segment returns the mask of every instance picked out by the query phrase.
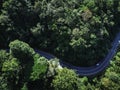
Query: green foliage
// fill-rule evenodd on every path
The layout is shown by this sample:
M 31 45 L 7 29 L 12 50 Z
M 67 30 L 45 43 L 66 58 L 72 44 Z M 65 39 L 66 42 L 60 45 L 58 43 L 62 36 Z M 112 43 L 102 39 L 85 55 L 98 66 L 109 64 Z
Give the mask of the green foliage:
M 26 82 L 23 87 L 22 86 L 21 90 L 28 90 Z
M 3 10 L 7 11 L 7 12 L 9 15 L 10 19 L 12 19 L 16 28 L 16 25 L 19 29 L 23 28 L 26 29 L 27 27 L 28 24 L 29 26 L 29 22 L 27 22 L 28 18 L 30 21 L 29 17 L 30 18 L 29 16 L 31 15 L 30 11 L 30 7 L 31 5 L 29 1 L 23 0 L 8 0 L 3 3 L 3 7 L 4 9 Z
M 65 1 L 63 0 L 48 0 L 50 1 L 42 0 L 7 0 L 2 2 L 2 8 L 0 18 L 0 32 L 1 34 L 0 39 L 3 43 L 0 46 L 6 48 L 9 42 L 14 40 L 17 39 L 24 41 L 30 44 L 30 46 L 44 50 L 50 51 L 55 54 L 59 57 L 68 62 L 79 66 L 90 66 L 94 64 L 98 61 L 105 56 L 110 46 L 110 43 L 113 39 L 114 35 L 117 31 L 116 28 L 119 24 L 120 18 L 118 17 L 120 13 L 119 6 L 120 8 L 120 1 L 118 0 L 97 0 L 99 1 L 94 0 L 88 1 L 90 0 L 82 0 L 84 1 L 74 0 Z
M 44 80 L 46 77 L 46 75 L 48 67 L 48 63 L 46 58 L 42 57 L 38 54 L 36 54 L 34 50 L 26 43 L 18 40 L 16 40 L 14 41 L 9 44 L 10 48 L 10 52 L 8 54 L 5 50 L 1 50 L 0 52 L 1 70 L 0 82 L 1 80 L 0 85 L 0 89 L 5 90 L 16 90 L 14 89 L 20 90 L 20 89 L 24 90 L 28 90 L 28 86 L 27 83 L 39 81 L 37 80 Z M 27 84 L 22 84 L 25 83 Z M 31 87 L 30 85 L 29 87 Z
M 12 58 L 11 60 L 8 60 L 4 62 L 2 67 L 2 71 L 7 74 L 12 76 L 16 76 L 14 74 L 19 71 L 19 64 L 16 58 Z
M 0 50 L 0 71 L 1 71 L 3 63 L 7 60 L 9 59 L 9 54 L 4 50 Z
M 51 77 L 55 75 L 56 75 L 56 74 L 59 69 L 63 69 L 62 68 L 60 64 L 58 59 L 56 58 L 52 59 L 48 61 L 49 64 L 47 73 L 47 77 Z
M 27 59 L 31 59 L 35 53 L 35 52 L 28 44 L 18 40 L 16 40 L 14 41 L 9 44 L 10 50 L 10 52 L 12 55 L 20 60 L 21 60 L 23 61 L 19 61 L 23 63 L 27 62 Z M 26 60 L 26 61 L 25 62 L 25 60 Z
M 31 79 L 34 81 L 35 80 L 41 79 L 45 78 L 45 76 L 48 66 L 47 59 L 38 55 L 37 53 L 34 57 L 34 66 L 32 68 L 32 72 L 30 78 Z
M 1 47 L 3 47 L 3 48 L 6 47 L 9 41 L 12 39 L 13 39 L 13 35 L 16 35 L 12 31 L 13 31 L 13 28 L 15 28 L 13 27 L 13 22 L 10 19 L 8 15 L 6 12 L 3 12 L 3 14 L 0 14 L 0 33 L 1 35 L 0 35 L 0 40 L 1 40 L 2 44 L 0 44 Z M 11 33 L 12 32 L 12 33 Z
M 85 65 L 89 66 L 94 64 L 98 61 L 99 61 L 101 57 L 104 57 L 108 50 L 110 46 L 109 47 L 111 40 L 112 40 L 110 36 L 113 31 L 111 31 L 111 28 L 115 26 L 114 16 L 115 16 L 113 8 L 115 3 L 113 0 L 102 1 L 98 1 L 92 0 L 91 1 L 87 0 L 81 1 L 81 2 L 77 0 L 65 1 L 62 0 L 58 1 L 54 0 L 46 1 L 42 0 L 44 1 L 36 1 L 34 7 L 35 12 L 39 15 L 40 20 L 36 27 L 32 28 L 31 31 L 37 42 L 40 43 L 41 48 L 47 49 L 52 51 L 64 60 L 67 58 L 67 61 L 72 63 L 73 64 L 84 66 Z M 100 44 L 102 48 L 98 50 Z M 64 39 L 66 41 L 63 43 Z M 103 42 L 107 42 L 106 44 Z M 85 56 L 88 55 L 88 57 Z
M 3 22 L 2 23 L 2 27 L 0 24 L 1 28 L 0 26 L 1 30 L 4 26 L 4 32 L 1 34 L 4 34 L 0 37 L 3 42 L 3 44 L 1 46 L 5 48 L 8 47 L 8 43 L 9 43 L 14 40 L 17 39 L 21 39 L 19 40 L 27 41 L 27 43 L 29 39 L 30 41 L 31 42 L 30 38 L 28 38 L 30 35 L 30 28 L 34 26 L 35 24 L 36 26 L 37 20 L 38 22 L 37 16 L 33 10 L 33 8 L 32 8 L 30 0 L 5 0 L 6 1 L 1 0 L 3 1 L 2 6 L 1 14 L 0 16 L 6 18 L 7 16 L 7 20 Z M 34 19 L 34 23 L 33 21 Z
M 90 85 L 90 89 L 91 87 L 95 89 L 93 90 L 119 90 L 120 88 L 120 77 L 119 79 L 120 75 L 120 68 L 119 70 L 120 62 L 120 53 L 118 50 L 118 52 L 114 57 L 112 62 L 111 60 L 111 63 L 109 67 L 108 67 L 106 71 L 103 75 L 96 79 L 93 79 L 93 81 Z
M 58 73 L 58 74 L 53 81 L 53 87 L 57 87 L 54 89 L 61 89 L 60 85 L 66 89 L 75 90 L 73 89 L 88 90 L 116 90 L 120 88 L 119 85 L 120 84 L 119 79 L 119 74 L 120 70 L 119 65 L 120 65 L 119 52 L 116 56 L 111 64 L 111 67 L 109 67 L 104 75 L 98 79 L 92 80 L 93 84 L 88 82 L 90 81 L 85 78 L 81 78 L 79 81 L 77 76 L 70 71 L 58 68 L 60 66 L 58 60 L 51 60 L 47 63 L 46 59 L 36 54 L 34 50 L 30 47 L 37 48 L 48 51 L 54 54 L 64 60 L 75 65 L 82 66 L 90 66 L 95 64 L 105 56 L 111 46 L 111 42 L 113 39 L 117 31 L 116 27 L 118 27 L 120 23 L 120 1 L 118 0 L 67 0 L 69 1 L 61 0 L 0 0 L 0 38 L 1 42 L 0 47 L 3 48 L 8 48 L 8 43 L 10 47 L 10 52 L 9 54 L 4 51 L 0 51 L 0 75 L 1 73 L 0 80 L 0 90 L 14 89 L 11 87 L 22 89 L 20 87 L 27 88 L 27 84 L 23 83 L 30 82 L 32 78 L 34 85 L 37 80 L 42 79 L 46 76 L 47 78 L 51 78 Z M 61 80 L 65 81 L 65 84 L 60 81 Z M 78 89 L 78 80 L 80 85 Z M 25 43 L 26 42 L 30 44 L 30 46 Z M 67 79 L 71 79 L 71 82 Z M 76 85 L 72 84 L 75 83 Z M 57 77 L 60 76 L 60 78 Z
M 105 88 L 108 90 L 116 90 L 120 89 L 120 85 L 119 87 L 120 81 L 120 77 L 119 79 L 120 75 L 120 68 L 119 70 L 120 62 L 120 53 L 118 50 L 118 52 L 113 59 L 113 62 L 112 60 L 111 65 L 107 70 L 104 77 L 101 79 L 101 82 L 104 82 L 102 84 L 104 89 Z M 106 80 L 108 81 L 103 81 Z M 107 83 L 106 84 L 106 82 L 107 82 Z
M 1 75 L 4 81 L 5 78 L 6 82 L 5 84 L 9 89 L 7 90 L 12 90 L 14 87 L 15 89 L 19 81 L 19 73 L 21 69 L 19 65 L 19 63 L 17 59 L 15 58 L 9 58 L 8 60 L 4 61 L 3 65 L 2 66 L 2 74 Z M 4 85 L 4 84 L 3 83 L 3 85 Z
M 9 90 L 7 83 L 8 83 L 6 79 L 7 78 L 5 78 L 2 76 L 0 76 L 0 89 L 3 90 Z
M 77 75 L 76 75 L 74 71 L 64 68 L 65 69 L 60 70 L 53 80 L 52 85 L 55 89 L 56 90 L 79 90 L 79 86 L 80 88 L 79 84 L 80 85 L 79 83 L 79 79 Z

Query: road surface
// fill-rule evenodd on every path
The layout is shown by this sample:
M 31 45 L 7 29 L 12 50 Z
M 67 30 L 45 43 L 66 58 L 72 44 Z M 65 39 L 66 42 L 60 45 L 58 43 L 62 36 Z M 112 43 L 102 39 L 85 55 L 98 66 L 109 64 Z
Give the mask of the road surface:
M 60 65 L 63 67 L 67 67 L 67 68 L 75 70 L 79 75 L 84 76 L 90 76 L 95 75 L 104 70 L 105 70 L 105 69 L 109 64 L 111 59 L 112 59 L 116 52 L 119 44 L 120 44 L 119 39 L 120 41 L 120 31 L 116 36 L 112 44 L 112 47 L 109 51 L 105 58 L 99 62 L 95 65 L 90 67 L 77 67 L 65 62 L 61 60 L 60 61 Z M 56 57 L 48 53 L 42 51 L 36 50 L 36 52 L 45 57 L 48 59 L 51 59 Z

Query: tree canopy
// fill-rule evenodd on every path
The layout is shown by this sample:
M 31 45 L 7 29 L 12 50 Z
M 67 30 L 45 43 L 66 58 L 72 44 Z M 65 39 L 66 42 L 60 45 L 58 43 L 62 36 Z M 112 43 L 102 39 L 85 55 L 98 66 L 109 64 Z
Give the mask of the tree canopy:
M 94 78 L 84 77 L 79 77 L 75 72 L 75 71 L 64 68 L 60 65 L 59 59 L 55 58 L 48 61 L 48 59 L 42 56 L 33 49 L 42 50 L 53 54 L 62 60 L 76 66 L 88 67 L 94 65 L 99 61 L 103 60 L 106 55 L 111 47 L 112 47 L 112 43 L 114 38 L 119 31 L 120 19 L 120 0 L 0 0 L 0 42 L 1 40 L 0 47 L 0 62 L 0 90 L 119 90 L 120 88 L 119 83 L 120 85 L 120 67 L 119 69 L 120 63 L 120 51 L 118 48 L 118 52 L 113 59 L 110 65 L 105 72 L 98 74 L 101 75 Z
M 83 1 L 75 0 L 71 0 L 67 1 L 61 0 L 11 0 L 2 0 L 1 6 L 0 21 L 0 30 L 1 36 L 0 34 L 0 39 L 3 43 L 0 44 L 1 49 L 2 48 L 7 48 L 9 43 L 14 40 L 17 39 L 24 41 L 30 44 L 32 47 L 41 49 L 54 54 L 66 61 L 75 65 L 82 66 L 89 66 L 93 65 L 99 61 L 105 56 L 111 46 L 110 44 L 113 39 L 115 34 L 116 34 L 118 25 L 120 24 L 119 13 L 120 15 L 120 4 L 119 0 L 97 0 L 99 1 L 91 0 L 92 1 L 86 0 L 81 0 Z

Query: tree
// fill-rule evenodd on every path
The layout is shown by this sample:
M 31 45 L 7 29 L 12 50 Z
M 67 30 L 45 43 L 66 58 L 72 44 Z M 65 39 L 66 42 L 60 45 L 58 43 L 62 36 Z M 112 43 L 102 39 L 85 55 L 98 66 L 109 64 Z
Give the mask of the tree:
M 5 78 L 1 75 L 0 76 L 0 89 L 3 90 L 9 90 L 7 79 Z
M 18 40 L 16 40 L 14 41 L 9 44 L 10 50 L 10 54 L 19 59 L 22 64 L 23 62 L 23 64 L 29 61 L 26 60 L 32 60 L 30 59 L 34 60 L 32 59 L 34 54 L 35 54 L 35 52 L 28 44 Z
M 46 77 L 46 73 L 48 68 L 48 63 L 46 58 L 42 57 L 38 54 L 37 53 L 34 57 L 34 65 L 33 65 L 31 74 L 30 79 L 33 81 L 40 79 L 44 79 Z
M 22 90 L 28 90 L 27 85 L 27 83 L 25 83 L 21 89 Z
M 21 69 L 18 61 L 16 58 L 13 58 L 9 59 L 5 61 L 4 62 L 2 66 L 2 77 L 7 80 L 6 82 L 8 83 L 6 83 L 9 88 L 9 90 L 11 90 L 15 88 L 17 88 L 17 87 L 19 80 L 19 73 Z M 18 88 L 19 88 L 19 87 L 18 86 Z
M 119 90 L 120 88 L 119 83 L 120 85 L 120 77 L 119 79 L 120 75 L 120 72 L 119 74 L 120 70 L 119 68 L 120 64 L 120 61 L 119 63 L 120 59 L 120 53 L 119 50 L 112 60 L 109 67 L 107 68 L 105 74 L 104 72 L 102 76 L 101 74 L 101 76 L 97 78 L 92 80 L 93 82 L 90 84 L 93 85 L 95 89 L 100 90 Z
M 49 51 L 54 54 L 66 61 L 75 65 L 82 66 L 90 66 L 95 64 L 103 58 L 109 50 L 111 41 L 112 41 L 117 30 L 113 30 L 119 25 L 119 17 L 118 17 L 120 12 L 119 8 L 119 4 L 120 2 L 115 0 L 97 0 L 99 1 L 91 0 L 92 1 L 86 0 L 81 1 L 77 0 L 71 0 L 67 1 L 61 0 L 28 0 L 7 0 L 2 2 L 2 8 L 0 18 L 0 28 L 1 28 L 0 32 L 1 34 L 0 39 L 3 43 L 0 46 L 6 48 L 9 42 L 14 40 L 17 39 L 24 41 L 30 44 L 32 47 L 37 48 L 44 50 Z
M 20 64 L 21 68 L 20 74 L 19 72 L 20 78 L 21 80 L 19 82 L 20 86 L 19 86 L 20 88 L 23 84 L 23 83 L 30 81 L 30 76 L 32 72 L 32 68 L 34 64 L 34 60 L 33 57 L 35 54 L 35 50 L 34 52 L 33 48 L 30 47 L 27 43 L 17 40 L 14 41 L 9 44 L 10 49 L 10 53 L 13 57 L 17 58 Z M 22 84 L 20 84 L 21 82 Z
M 9 59 L 9 53 L 8 53 L 4 50 L 0 50 L 0 71 L 1 73 L 3 63 Z
M 60 64 L 59 59 L 55 58 L 48 61 L 49 64 L 47 73 L 47 77 L 54 77 L 52 76 L 56 75 L 57 71 L 61 69 L 63 69 L 61 65 Z
M 0 39 L 2 43 L 1 45 L 0 43 L 0 45 L 2 48 L 6 48 L 8 44 L 10 41 L 11 40 L 15 37 L 17 37 L 15 35 L 17 34 L 13 33 L 13 28 L 14 28 L 12 20 L 10 19 L 8 13 L 7 15 L 6 11 L 3 11 L 2 15 L 1 13 L 0 16 L 0 32 L 1 36 L 0 34 Z M 13 36 L 14 36 L 14 37 L 13 38 Z
M 75 75 L 75 72 L 66 68 L 63 69 L 58 71 L 58 73 L 55 77 L 52 82 L 52 86 L 56 89 L 54 90 L 79 90 L 79 86 L 80 88 L 79 83 L 79 79 L 77 75 L 76 73 Z

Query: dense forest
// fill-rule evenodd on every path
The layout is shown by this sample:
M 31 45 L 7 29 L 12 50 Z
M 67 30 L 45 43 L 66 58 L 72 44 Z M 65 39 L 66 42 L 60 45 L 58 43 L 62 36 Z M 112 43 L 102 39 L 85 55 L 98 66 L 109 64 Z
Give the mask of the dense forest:
M 76 74 L 73 70 L 61 67 L 59 63 L 59 60 L 56 58 L 49 60 L 48 60 L 44 57 L 41 56 L 32 49 L 28 44 L 18 40 L 15 40 L 9 44 L 10 50 L 1 50 L 0 53 L 0 90 L 119 90 L 120 88 L 120 64 L 120 49 L 119 49 L 117 54 L 116 55 L 110 63 L 110 65 L 105 72 L 102 73 L 96 77 L 81 77 Z
M 12 41 L 16 39 L 18 39 L 28 43 L 32 47 L 52 53 L 58 57 L 66 61 L 75 65 L 82 66 L 89 66 L 93 65 L 99 61 L 105 56 L 111 46 L 111 43 L 117 30 L 117 28 L 120 22 L 120 16 L 119 18 L 120 10 L 120 1 L 118 0 L 90 0 L 92 1 L 86 0 L 70 0 L 68 1 L 62 0 L 12 0 L 1 0 L 0 17 L 0 39 L 2 43 L 0 45 L 1 48 L 8 48 L 8 44 Z
M 41 50 L 51 53 L 64 61 L 76 66 L 81 66 L 88 67 L 94 65 L 105 57 L 109 50 L 112 46 L 111 44 L 119 30 L 120 20 L 120 0 L 0 0 L 0 42 L 1 40 L 0 47 L 1 51 L 0 52 L 0 90 L 119 90 L 120 88 L 119 84 L 120 84 L 120 72 L 119 68 L 120 64 L 120 49 L 111 62 L 109 67 L 102 73 L 95 78 L 83 77 L 78 76 L 74 71 L 60 66 L 59 59 L 55 58 L 48 61 L 48 59 L 40 55 L 34 51 L 34 49 Z

